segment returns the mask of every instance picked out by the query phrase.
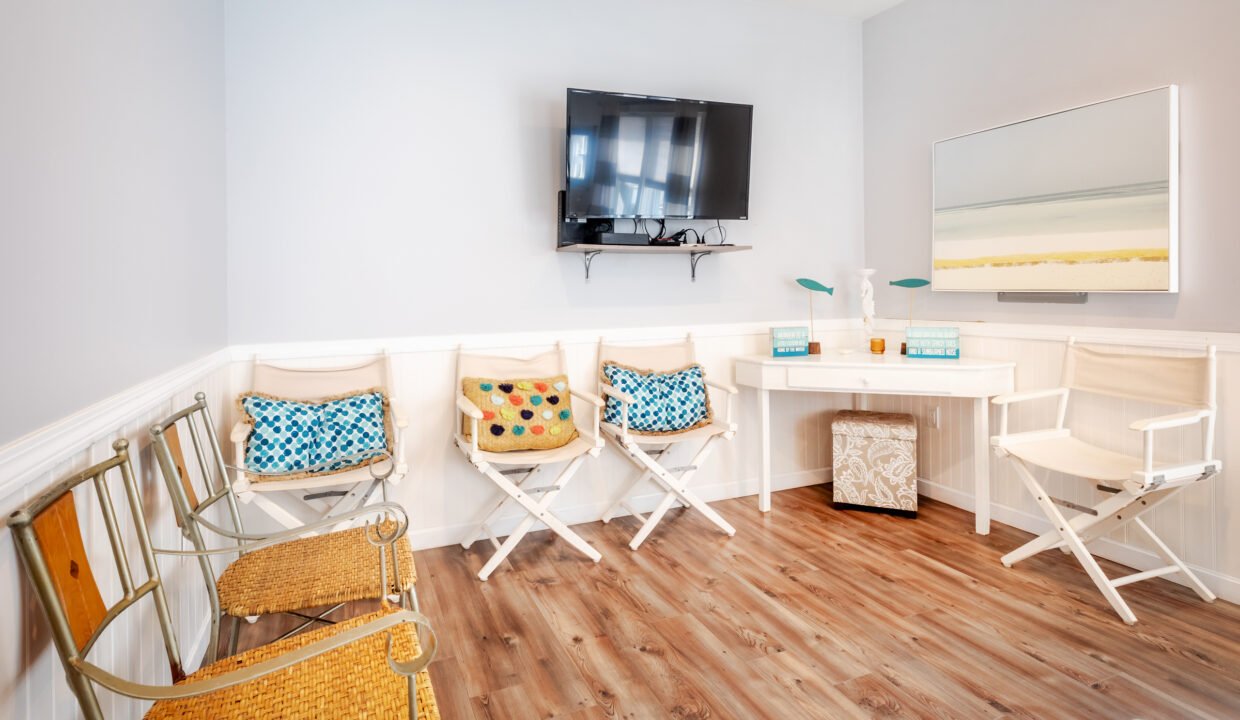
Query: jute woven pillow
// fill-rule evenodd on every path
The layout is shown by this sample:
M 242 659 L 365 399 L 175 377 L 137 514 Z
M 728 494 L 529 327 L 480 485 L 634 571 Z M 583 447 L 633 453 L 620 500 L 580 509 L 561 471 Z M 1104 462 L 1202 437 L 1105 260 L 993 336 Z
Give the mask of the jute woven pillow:
M 483 412 L 484 418 L 478 422 L 479 431 L 478 446 L 482 451 L 497 452 L 555 449 L 570 443 L 578 434 L 573 419 L 568 379 L 565 374 L 545 378 L 507 379 L 467 377 L 462 380 L 462 393 Z M 464 435 L 469 438 L 471 426 L 466 417 L 464 424 Z

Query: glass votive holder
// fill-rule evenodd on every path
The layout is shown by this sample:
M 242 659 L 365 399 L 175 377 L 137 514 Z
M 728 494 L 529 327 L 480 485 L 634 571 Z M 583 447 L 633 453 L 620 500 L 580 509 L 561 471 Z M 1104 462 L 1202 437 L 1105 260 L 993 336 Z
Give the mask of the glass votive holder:
M 870 338 L 870 350 L 872 354 L 880 355 L 885 353 L 885 338 L 879 337 Z

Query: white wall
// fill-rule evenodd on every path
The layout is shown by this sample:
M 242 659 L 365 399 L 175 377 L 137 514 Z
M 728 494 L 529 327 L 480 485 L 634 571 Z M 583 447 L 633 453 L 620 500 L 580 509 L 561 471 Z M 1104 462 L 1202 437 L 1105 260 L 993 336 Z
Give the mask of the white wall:
M 910 276 L 930 277 L 931 144 L 940 139 L 1170 83 L 1180 85 L 1181 149 L 1181 291 L 1179 295 L 1091 295 L 1086 306 L 999 304 L 994 293 L 923 293 L 919 299 L 919 316 L 947 320 L 976 320 L 1226 331 L 1240 331 L 1240 289 L 1233 272 L 1240 263 L 1240 216 L 1233 210 L 1240 181 L 1240 138 L 1234 119 L 1240 115 L 1240 88 L 1235 71 L 1240 65 L 1240 3 L 1223 0 L 1090 0 L 995 1 L 991 0 L 909 0 L 864 22 L 866 259 L 879 270 L 876 298 L 880 315 L 901 315 L 906 301 L 903 290 L 889 287 L 884 280 Z
M 238 0 L 227 3 L 227 111 L 230 334 L 233 343 L 764 320 L 804 315 L 805 296 L 791 281 L 806 274 L 847 290 L 818 305 L 820 317 L 853 315 L 852 271 L 861 265 L 860 22 L 829 15 L 824 4 L 785 0 L 599 2 L 578 0 L 520 2 Z M 755 244 L 754 252 L 703 259 L 691 284 L 687 258 L 599 257 L 586 284 L 580 256 L 555 253 L 555 193 L 561 186 L 565 89 L 570 86 L 749 103 L 756 107 L 750 221 L 727 222 L 730 242 Z
M 76 2 L 5 0 L 0 5 L 0 279 L 0 331 L 5 350 L 0 356 L 1 444 L 165 370 L 220 348 L 226 342 L 223 141 L 223 8 L 211 0 L 95 0 Z
M 192 403 L 195 392 L 205 392 L 214 417 L 228 414 L 232 395 L 225 351 L 179 367 L 92 405 L 58 427 L 41 430 L 0 448 L 0 517 L 5 518 L 53 483 L 113 456 L 112 441 L 122 438 L 130 440 L 129 449 L 154 547 L 167 549 L 192 549 L 176 527 L 171 503 L 156 466 L 148 428 L 154 423 Z M 0 623 L 0 718 L 54 720 L 83 716 L 69 687 L 40 604 L 22 566 L 11 530 L 0 524 L 0 606 L 9 610 L 9 622 Z M 122 678 L 150 684 L 167 685 L 171 680 L 153 603 L 148 597 L 126 612 L 105 631 L 87 659 Z M 184 662 L 190 669 L 196 669 L 206 648 L 209 608 L 205 587 L 196 560 L 163 556 L 158 560 Z M 95 490 L 88 481 L 74 492 L 84 545 L 104 602 L 111 604 L 120 599 L 122 591 Z M 118 471 L 112 471 L 109 484 L 131 570 L 138 584 L 146 578 Z M 107 718 L 139 718 L 151 703 L 129 699 L 99 688 L 100 704 Z

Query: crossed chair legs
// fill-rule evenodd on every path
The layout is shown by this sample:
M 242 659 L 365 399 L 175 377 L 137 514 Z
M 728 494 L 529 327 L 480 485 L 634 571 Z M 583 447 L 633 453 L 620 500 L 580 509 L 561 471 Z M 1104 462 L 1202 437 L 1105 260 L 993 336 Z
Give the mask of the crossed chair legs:
M 481 462 L 476 465 L 503 493 L 486 517 L 461 544 L 467 550 L 485 534 L 495 548 L 495 552 L 478 573 L 479 580 L 486 581 L 537 522 L 541 522 L 576 549 L 597 563 L 602 555 L 549 510 L 550 505 L 581 466 L 587 455 L 581 455 L 571 460 L 552 484 L 532 489 L 526 487 L 526 483 L 541 472 L 543 466 L 500 469 L 491 463 Z M 701 513 L 728 536 L 735 536 L 735 529 L 711 507 L 688 488 L 690 481 L 723 434 L 708 438 L 687 466 L 665 468 L 657 462 L 674 446 L 672 442 L 653 452 L 646 452 L 635 443 L 626 444 L 608 437 L 641 472 L 624 490 L 602 517 L 605 524 L 623 507 L 644 523 L 630 543 L 631 550 L 637 550 L 672 506 L 678 502 Z M 666 492 L 650 516 L 644 516 L 629 505 L 628 499 L 635 488 L 647 479 L 654 479 Z M 491 526 L 513 502 L 525 509 L 526 515 L 501 544 Z
M 646 452 L 635 443 L 625 443 L 609 435 L 607 439 L 620 449 L 637 468 L 643 471 L 635 480 L 631 482 L 602 516 L 602 521 L 607 524 L 622 507 L 643 523 L 629 545 L 632 550 L 637 550 L 661 520 L 666 513 L 677 501 L 700 512 L 728 536 L 734 536 L 736 531 L 730 524 L 703 500 L 688 489 L 688 485 L 721 435 L 711 436 L 699 450 L 687 466 L 665 468 L 658 461 L 675 445 L 670 443 L 652 452 Z M 629 505 L 628 500 L 635 488 L 648 478 L 654 480 L 667 492 L 649 516 L 645 516 Z

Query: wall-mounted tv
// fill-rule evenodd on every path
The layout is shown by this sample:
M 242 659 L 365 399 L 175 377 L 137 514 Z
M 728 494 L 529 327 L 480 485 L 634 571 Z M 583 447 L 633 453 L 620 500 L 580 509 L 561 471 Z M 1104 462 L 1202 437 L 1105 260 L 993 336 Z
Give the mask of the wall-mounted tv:
M 1111 292 L 1174 292 L 1178 290 L 1178 123 L 1176 86 L 1167 86 L 941 141 L 933 149 L 933 289 L 938 291 Z
M 569 219 L 612 218 L 700 219 L 744 219 L 748 218 L 751 138 L 753 106 L 748 105 L 571 89 L 567 90 L 567 116 L 564 218 Z

